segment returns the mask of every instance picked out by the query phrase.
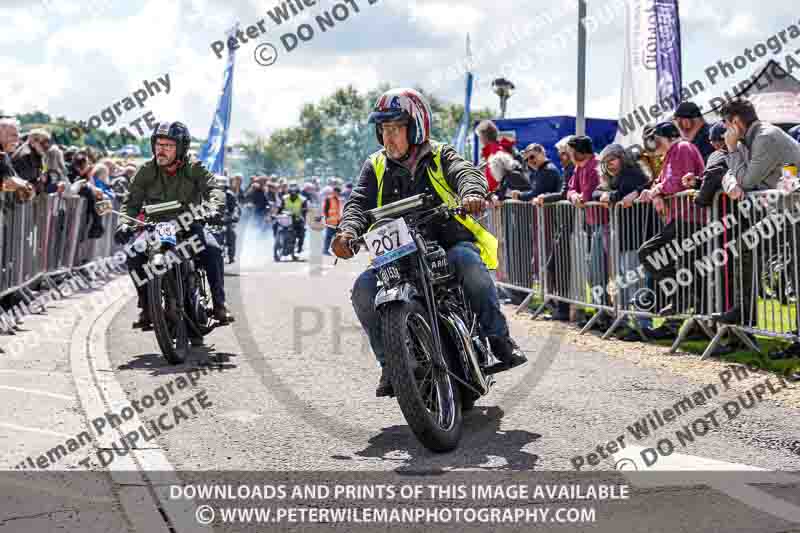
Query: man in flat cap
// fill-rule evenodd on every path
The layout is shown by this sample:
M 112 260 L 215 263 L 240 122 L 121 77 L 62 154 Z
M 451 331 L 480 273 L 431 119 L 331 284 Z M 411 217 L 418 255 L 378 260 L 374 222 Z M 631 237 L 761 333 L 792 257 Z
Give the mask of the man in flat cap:
M 696 103 L 685 101 L 678 106 L 673 115 L 673 120 L 680 132 L 683 139 L 689 141 L 697 147 L 703 158 L 704 163 L 707 163 L 710 156 L 715 150 L 711 144 L 709 138 L 709 126 L 704 119 L 700 109 Z

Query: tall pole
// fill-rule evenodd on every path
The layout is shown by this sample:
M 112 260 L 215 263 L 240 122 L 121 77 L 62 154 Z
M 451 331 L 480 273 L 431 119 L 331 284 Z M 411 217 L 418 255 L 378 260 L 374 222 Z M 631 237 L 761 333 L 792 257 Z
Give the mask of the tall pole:
M 507 101 L 512 94 L 515 88 L 514 84 L 510 81 L 504 78 L 500 78 L 493 80 L 492 85 L 493 90 L 498 96 L 500 100 L 501 113 L 500 118 L 505 118 L 505 116 L 507 105 Z
M 585 28 L 586 4 L 586 0 L 578 0 L 579 4 L 578 41 L 578 66 L 577 89 L 577 99 L 576 132 L 577 135 L 585 135 L 585 81 L 586 59 L 586 33 Z

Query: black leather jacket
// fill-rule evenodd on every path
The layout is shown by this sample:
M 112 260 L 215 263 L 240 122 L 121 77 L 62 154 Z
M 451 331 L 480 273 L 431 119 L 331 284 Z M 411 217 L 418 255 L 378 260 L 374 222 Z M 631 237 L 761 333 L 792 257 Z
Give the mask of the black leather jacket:
M 385 205 L 421 193 L 433 194 L 434 198 L 439 198 L 429 180 L 427 171 L 434 166 L 433 151 L 439 143 L 431 142 L 431 150 L 421 157 L 412 176 L 407 168 L 387 157 L 383 183 L 382 204 Z M 365 212 L 377 207 L 378 182 L 370 159 L 363 164 L 358 182 L 344 208 L 339 230 L 348 231 L 358 236 L 366 232 L 368 223 Z M 470 195 L 487 196 L 488 188 L 485 176 L 471 163 L 460 156 L 452 146 L 443 143 L 441 158 L 443 174 L 451 189 L 461 198 Z M 455 220 L 448 220 L 432 235 L 443 247 L 448 247 L 460 241 L 473 242 L 475 239 L 471 232 Z

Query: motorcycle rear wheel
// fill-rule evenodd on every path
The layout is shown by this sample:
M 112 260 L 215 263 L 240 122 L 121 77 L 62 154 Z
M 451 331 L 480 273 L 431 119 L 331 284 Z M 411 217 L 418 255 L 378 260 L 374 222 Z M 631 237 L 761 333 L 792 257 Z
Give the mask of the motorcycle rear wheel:
M 185 320 L 178 310 L 182 308 L 184 304 L 183 286 L 181 277 L 180 265 L 176 265 L 164 275 L 155 276 L 148 284 L 150 310 L 153 327 L 159 347 L 166 360 L 173 365 L 181 364 L 185 362 L 189 347 L 188 329 Z
M 423 446 L 434 452 L 446 452 L 457 448 L 462 432 L 462 414 L 460 388 L 445 370 L 436 368 L 433 364 L 434 342 L 426 311 L 420 303 L 393 302 L 384 310 L 383 335 L 387 364 L 393 388 L 402 412 L 411 429 Z

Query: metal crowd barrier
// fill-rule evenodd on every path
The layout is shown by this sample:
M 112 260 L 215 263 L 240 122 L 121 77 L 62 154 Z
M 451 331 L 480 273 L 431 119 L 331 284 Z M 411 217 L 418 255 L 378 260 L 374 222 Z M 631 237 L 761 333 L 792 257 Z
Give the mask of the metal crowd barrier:
M 505 270 L 505 284 L 510 288 L 529 287 L 538 280 L 538 276 L 534 276 L 534 265 L 536 261 L 535 247 L 537 239 L 538 222 L 531 204 L 517 201 L 511 200 L 503 203 L 501 217 L 504 222 L 503 227 L 503 243 Z M 513 254 L 507 253 L 512 250 L 516 252 Z
M 539 315 L 550 302 L 563 302 L 598 311 L 585 325 L 583 331 L 588 330 L 604 314 L 614 314 L 615 308 L 606 288 L 609 276 L 615 269 L 615 254 L 609 253 L 612 238 L 608 205 L 597 202 L 589 202 L 579 209 L 566 200 L 537 208 L 538 230 L 539 253 L 537 278 L 542 281 L 543 302 L 535 312 L 534 317 Z
M 737 202 L 718 192 L 710 208 L 695 205 L 696 191 L 685 191 L 666 199 L 661 213 L 657 213 L 652 203 L 615 204 L 609 211 L 605 204 L 587 203 L 580 209 L 565 201 L 539 207 L 511 200 L 492 210 L 486 227 L 497 236 L 500 246 L 497 285 L 530 293 L 517 312 L 525 308 L 537 292 L 543 301 L 533 314 L 536 318 L 550 302 L 563 302 L 598 311 L 581 331 L 585 333 L 604 312 L 615 319 L 602 338 L 606 338 L 625 322 L 641 333 L 656 317 L 683 322 L 670 351 L 674 352 L 695 326 L 712 340 L 703 356 L 708 356 L 727 333 L 734 334 L 755 351 L 760 351 L 750 334 L 800 342 L 800 264 L 800 192 L 787 197 L 778 191 L 751 192 Z M 725 323 L 712 321 L 712 314 L 732 310 L 740 311 Z
M 612 224 L 616 242 L 614 249 L 619 250 L 619 266 L 609 284 L 621 293 L 616 303 L 617 319 L 603 338 L 608 336 L 625 320 L 645 338 L 644 327 L 650 327 L 653 319 L 658 317 L 684 322 L 670 351 L 674 352 L 696 325 L 710 340 L 714 336 L 707 322 L 713 313 L 718 312 L 718 302 L 713 292 L 717 279 L 715 273 L 705 268 L 705 258 L 714 248 L 715 238 L 709 225 L 713 214 L 711 209 L 697 206 L 695 202 L 696 191 L 685 191 L 665 199 L 662 212 L 658 213 L 653 204 L 635 202 L 629 209 L 619 203 L 614 207 L 615 219 Z
M 105 232 L 101 239 L 87 239 L 88 221 L 86 199 L 78 197 L 65 197 L 58 194 L 40 195 L 28 202 L 19 202 L 14 193 L 0 193 L 0 284 L 0 298 L 17 293 L 26 303 L 31 303 L 35 297 L 29 286 L 37 282 L 45 283 L 52 289 L 58 289 L 51 278 L 55 276 L 83 275 L 79 270 L 84 267 L 83 262 L 113 255 L 119 248 L 113 241 L 113 232 L 116 225 L 116 215 L 103 217 Z M 9 330 L 5 317 L 0 323 L 0 327 Z M 88 252 L 81 258 L 81 248 Z
M 782 339 L 795 342 L 800 341 L 798 334 L 798 320 L 800 313 L 797 289 L 798 285 L 798 247 L 800 235 L 800 194 L 785 195 L 777 190 L 749 192 L 742 199 L 732 200 L 719 192 L 715 201 L 715 220 L 722 221 L 726 230 L 720 237 L 717 248 L 710 260 L 716 270 L 719 281 L 716 287 L 721 310 L 732 313 L 718 330 L 703 356 L 707 357 L 726 334 L 732 333 L 756 352 L 762 352 L 751 335 Z
M 107 213 L 101 217 L 103 233 L 99 238 L 93 239 L 89 238 L 88 234 L 91 226 L 90 219 L 84 215 L 82 219 L 82 224 L 78 231 L 79 239 L 77 260 L 79 264 L 72 267 L 81 272 L 93 282 L 99 276 L 105 279 L 104 269 L 88 268 L 93 259 L 113 256 L 115 252 L 123 248 L 116 244 L 113 239 L 114 231 L 118 224 L 119 216 L 115 213 Z M 112 208 L 115 212 L 120 210 L 120 203 L 116 200 L 112 200 Z
M 486 229 L 494 235 L 498 241 L 498 265 L 494 273 L 496 284 L 502 286 L 507 286 L 506 282 L 507 280 L 506 265 L 507 261 L 506 257 L 509 251 L 505 241 L 506 232 L 504 228 L 503 215 L 503 206 L 493 208 L 489 212 L 485 224 Z
M 57 255 L 56 272 L 70 271 L 75 265 L 75 260 L 78 247 L 81 229 L 84 224 L 86 205 L 86 200 L 78 197 L 68 197 L 66 198 L 59 198 L 59 213 L 63 213 L 63 227 L 57 227 Z
M 526 293 L 526 297 L 518 307 L 517 312 L 527 307 L 528 303 L 537 293 L 541 294 L 541 281 L 539 275 L 539 222 L 536 212 L 531 204 L 514 200 L 508 200 L 499 206 L 491 209 L 485 223 L 486 228 L 498 239 L 498 267 L 494 273 L 496 286 L 514 291 Z

